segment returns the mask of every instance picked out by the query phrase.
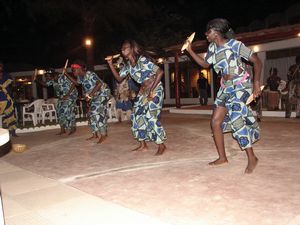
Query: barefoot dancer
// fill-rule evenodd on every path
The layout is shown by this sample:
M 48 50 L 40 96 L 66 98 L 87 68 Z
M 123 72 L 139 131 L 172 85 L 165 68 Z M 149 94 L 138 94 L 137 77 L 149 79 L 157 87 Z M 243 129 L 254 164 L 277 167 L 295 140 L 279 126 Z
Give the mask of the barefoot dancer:
M 218 165 L 228 162 L 225 151 L 223 132 L 233 132 L 233 136 L 238 142 L 241 148 L 246 151 L 248 159 L 248 164 L 244 173 L 252 173 L 257 164 L 258 160 L 253 151 L 252 144 L 258 140 L 260 136 L 260 130 L 251 110 L 245 103 L 253 90 L 254 97 L 258 97 L 261 93 L 260 88 L 260 79 L 262 64 L 256 54 L 250 49 L 245 46 L 242 42 L 232 39 L 233 33 L 228 21 L 224 19 L 214 19 L 207 23 L 207 30 L 205 34 L 207 39 L 210 43 L 206 57 L 203 58 L 194 52 L 189 44 L 187 50 L 195 61 L 204 68 L 208 68 L 212 64 L 215 71 L 222 76 L 221 82 L 221 86 L 217 94 L 215 105 L 211 121 L 211 126 L 216 147 L 218 152 L 219 158 L 214 161 L 209 163 L 209 165 Z M 253 63 L 255 75 L 254 80 L 254 85 L 252 85 L 251 80 L 242 63 L 242 58 Z
M 146 141 L 152 141 L 158 144 L 158 149 L 155 155 L 159 155 L 163 154 L 166 148 L 164 142 L 166 139 L 166 134 L 160 122 L 160 115 L 163 103 L 164 93 L 162 84 L 160 81 L 163 75 L 163 71 L 156 65 L 146 55 L 135 41 L 131 40 L 126 40 L 122 46 L 122 54 L 125 59 L 125 64 L 118 74 L 112 63 L 112 56 L 108 61 L 109 66 L 114 76 L 119 83 L 129 74 L 137 83 L 141 84 L 140 92 L 139 93 L 134 104 L 132 118 L 132 130 L 134 138 L 138 140 L 141 145 L 132 151 L 141 151 L 147 149 Z
M 56 97 L 58 97 L 58 101 L 56 111 L 57 111 L 58 119 L 59 125 L 60 123 L 61 131 L 56 135 L 61 135 L 66 133 L 66 130 L 69 130 L 69 135 L 73 134 L 76 130 L 75 107 L 78 94 L 77 90 L 74 84 L 69 80 L 70 75 L 65 72 L 62 74 L 57 74 L 54 70 L 46 71 L 46 82 L 41 81 L 36 79 L 36 81 L 43 86 L 49 87 L 53 86 L 55 93 Z
M 98 138 L 98 143 L 102 143 L 107 136 L 107 103 L 109 99 L 110 94 L 110 90 L 107 85 L 98 77 L 96 73 L 86 70 L 86 66 L 83 62 L 79 61 L 71 65 L 72 70 L 74 75 L 78 77 L 77 81 L 72 81 L 76 83 L 82 84 L 86 97 L 86 98 L 89 103 L 89 111 L 88 115 L 89 119 L 89 124 L 93 134 L 91 138 L 88 138 L 88 140 L 95 138 Z

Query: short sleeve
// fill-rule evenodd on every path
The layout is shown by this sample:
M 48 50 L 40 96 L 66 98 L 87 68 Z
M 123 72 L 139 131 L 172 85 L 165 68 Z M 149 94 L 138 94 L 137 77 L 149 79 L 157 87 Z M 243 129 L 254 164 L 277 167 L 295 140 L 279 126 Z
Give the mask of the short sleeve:
M 142 80 L 144 80 L 148 78 L 154 74 L 158 71 L 159 67 L 155 64 L 148 58 L 143 56 L 142 55 L 138 62 L 139 66 L 140 69 L 142 74 L 141 76 Z
M 214 43 L 210 43 L 210 45 L 209 45 L 207 53 L 204 59 L 204 60 L 206 63 L 211 65 L 212 63 L 213 65 L 213 59 L 215 51 L 215 47 Z
M 235 53 L 239 56 L 243 58 L 248 61 L 249 61 L 250 58 L 253 53 L 253 51 L 249 48 L 245 46 L 245 44 L 239 41 L 235 41 L 237 42 L 233 45 L 233 48 L 232 48 Z
M 103 83 L 101 79 L 100 79 L 96 73 L 92 72 L 91 75 L 90 73 L 91 79 L 95 84 L 99 81 L 102 83 Z
M 143 56 L 142 56 L 138 62 L 140 64 L 140 68 L 144 71 L 148 71 L 152 73 L 153 74 L 155 74 L 159 68 L 156 64 L 155 64 L 149 59 Z
M 128 65 L 124 65 L 119 72 L 120 77 L 122 77 L 122 78 L 127 76 L 129 72 L 129 66 Z

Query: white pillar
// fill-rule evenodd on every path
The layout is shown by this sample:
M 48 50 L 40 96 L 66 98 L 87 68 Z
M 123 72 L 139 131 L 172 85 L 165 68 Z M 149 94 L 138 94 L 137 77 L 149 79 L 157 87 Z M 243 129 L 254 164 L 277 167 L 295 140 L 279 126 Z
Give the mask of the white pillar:
M 263 52 L 258 52 L 257 54 L 262 63 L 262 67 L 261 76 L 260 82 L 263 83 L 265 74 L 264 73 L 264 67 L 266 59 L 266 53 L 265 51 Z

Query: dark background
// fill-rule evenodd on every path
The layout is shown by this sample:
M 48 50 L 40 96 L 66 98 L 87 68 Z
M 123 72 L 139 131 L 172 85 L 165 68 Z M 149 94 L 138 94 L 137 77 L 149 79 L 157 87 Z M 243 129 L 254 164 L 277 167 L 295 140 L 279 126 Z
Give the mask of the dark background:
M 42 68 L 49 67 L 62 67 L 66 59 L 73 60 L 79 58 L 86 60 L 86 50 L 83 44 L 84 38 L 88 35 L 94 38 L 93 50 L 94 64 L 100 64 L 105 63 L 103 59 L 106 55 L 118 53 L 123 40 L 129 38 L 135 39 L 147 49 L 163 54 L 162 48 L 181 43 L 191 32 L 196 31 L 196 40 L 204 39 L 204 33 L 206 24 L 210 19 L 218 17 L 228 18 L 234 30 L 244 27 L 257 20 L 263 20 L 271 14 L 283 13 L 294 4 L 299 2 L 295 0 L 275 2 L 276 1 L 227 1 L 223 0 L 197 1 L 171 0 L 173 1 L 153 0 L 70 0 L 0 0 L 0 24 L 1 38 L 0 59 L 6 64 L 6 68 L 10 71 L 30 70 L 38 67 Z

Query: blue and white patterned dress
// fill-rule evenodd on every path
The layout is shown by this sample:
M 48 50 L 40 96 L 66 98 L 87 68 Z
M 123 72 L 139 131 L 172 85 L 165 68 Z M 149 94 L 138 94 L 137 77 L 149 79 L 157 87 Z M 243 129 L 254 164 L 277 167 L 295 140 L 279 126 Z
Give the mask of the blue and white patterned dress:
M 154 90 L 155 95 L 153 99 L 147 103 L 146 99 L 149 92 L 147 92 L 144 94 L 139 93 L 133 107 L 133 113 L 131 117 L 132 123 L 132 131 L 134 138 L 140 141 L 152 141 L 158 144 L 162 144 L 166 139 L 166 134 L 161 124 L 160 119 L 161 111 L 163 104 L 164 95 L 164 91 L 161 81 Z M 143 56 L 140 56 L 135 66 L 131 66 L 129 62 L 120 70 L 120 76 L 124 77 L 129 74 L 137 83 L 142 84 L 146 81 L 153 78 L 157 71 L 159 67 L 152 62 L 147 58 Z
M 82 84 L 85 94 L 89 94 L 99 82 L 102 84 L 101 89 L 95 93 L 90 102 L 89 111 L 88 110 L 89 124 L 91 129 L 93 134 L 94 133 L 98 132 L 102 135 L 107 135 L 107 103 L 109 99 L 110 95 L 110 90 L 106 83 L 105 83 L 98 77 L 96 73 L 89 71 L 88 70 L 84 76 L 78 76 L 78 83 Z
M 48 86 L 53 86 L 56 95 L 59 99 L 57 105 L 57 111 L 58 119 L 60 126 L 66 129 L 71 129 L 75 127 L 76 126 L 75 111 L 76 102 L 78 95 L 77 89 L 75 87 L 74 89 L 70 94 L 69 98 L 66 100 L 60 99 L 65 96 L 66 96 L 71 88 L 72 84 L 72 83 L 65 75 L 61 74 L 60 74 L 57 81 L 51 80 L 46 82 L 47 87 Z
M 251 108 L 245 104 L 249 96 L 251 95 L 253 87 L 251 79 L 246 70 L 245 64 L 241 61 L 243 57 L 247 62 L 253 53 L 253 51 L 245 46 L 242 42 L 232 39 L 231 39 L 222 46 L 218 46 L 214 43 L 210 43 L 205 60 L 208 64 L 212 64 L 216 73 L 218 73 L 222 76 L 226 74 L 233 75 L 233 79 L 226 81 L 221 78 L 221 86 L 217 94 L 215 102 L 215 107 L 223 106 L 227 108 L 228 112 L 225 117 L 222 126 L 223 132 L 233 132 L 233 136 L 238 142 L 241 148 L 244 149 L 252 147 L 252 144 L 260 139 L 260 129 L 253 115 Z

